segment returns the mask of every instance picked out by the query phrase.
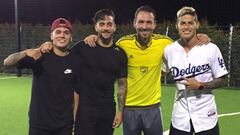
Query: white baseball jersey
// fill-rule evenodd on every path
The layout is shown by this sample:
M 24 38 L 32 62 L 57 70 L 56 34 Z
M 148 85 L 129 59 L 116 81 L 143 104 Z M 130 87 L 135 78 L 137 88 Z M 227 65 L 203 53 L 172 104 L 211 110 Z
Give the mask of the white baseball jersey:
M 211 43 L 206 45 L 198 46 L 193 47 L 187 54 L 183 47 L 176 41 L 170 45 L 165 48 L 164 52 L 164 56 L 166 60 L 166 66 L 167 70 L 171 72 L 176 82 L 181 81 L 183 77 L 195 77 L 195 79 L 201 82 L 208 82 L 214 79 L 214 78 L 218 78 L 227 74 L 227 71 L 221 53 L 219 49 L 215 44 Z M 203 131 L 208 130 L 212 128 L 216 125 L 218 119 L 217 116 L 217 110 L 215 100 L 213 94 L 202 94 L 199 96 L 189 96 L 181 98 L 176 99 L 174 105 L 172 115 L 172 125 L 176 128 L 183 131 L 190 132 L 190 119 L 192 120 L 193 126 L 196 133 Z M 184 90 L 186 91 L 184 86 L 180 86 L 177 83 L 177 90 Z

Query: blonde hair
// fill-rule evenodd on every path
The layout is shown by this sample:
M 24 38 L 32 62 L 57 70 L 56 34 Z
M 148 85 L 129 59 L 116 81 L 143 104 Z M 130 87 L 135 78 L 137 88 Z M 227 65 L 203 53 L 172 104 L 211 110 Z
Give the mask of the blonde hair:
M 182 7 L 179 11 L 178 9 L 177 16 L 177 20 L 181 17 L 185 15 L 190 15 L 196 18 L 195 19 L 197 22 L 198 20 L 197 14 L 194 8 L 193 7 L 189 7 L 185 6 L 186 7 Z

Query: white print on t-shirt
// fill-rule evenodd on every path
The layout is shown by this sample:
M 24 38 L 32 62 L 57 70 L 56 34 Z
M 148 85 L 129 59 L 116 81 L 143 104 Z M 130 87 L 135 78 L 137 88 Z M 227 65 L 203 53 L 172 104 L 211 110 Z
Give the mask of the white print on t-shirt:
M 66 69 L 64 72 L 64 74 L 68 74 L 72 73 L 72 70 L 70 69 Z

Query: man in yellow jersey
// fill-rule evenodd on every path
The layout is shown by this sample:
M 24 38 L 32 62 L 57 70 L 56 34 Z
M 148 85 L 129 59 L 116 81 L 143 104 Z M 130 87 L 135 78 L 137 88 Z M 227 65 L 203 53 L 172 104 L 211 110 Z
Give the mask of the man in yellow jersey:
M 123 37 L 118 40 L 116 44 L 122 48 L 126 52 L 128 59 L 128 86 L 126 102 L 123 115 L 123 129 L 124 135 L 141 135 L 142 131 L 146 135 L 162 135 L 163 133 L 161 113 L 160 109 L 161 89 L 161 75 L 162 61 L 163 51 L 165 47 L 174 41 L 170 38 L 162 35 L 156 34 L 152 34 L 156 26 L 155 13 L 154 9 L 148 6 L 141 6 L 136 10 L 135 14 L 134 23 L 134 27 L 137 33 L 132 35 L 128 35 Z M 95 46 L 96 37 L 92 35 L 86 38 L 85 37 L 85 42 L 91 46 Z
M 124 113 L 123 126 L 124 135 L 141 135 L 142 131 L 146 135 L 162 135 L 163 130 L 162 125 L 162 121 L 160 108 L 161 88 L 161 71 L 163 51 L 165 47 L 174 41 L 168 37 L 162 35 L 156 34 L 152 34 L 156 26 L 155 15 L 155 11 L 151 7 L 147 6 L 142 6 L 136 10 L 135 14 L 134 23 L 134 27 L 137 33 L 132 35 L 125 36 L 117 41 L 117 45 L 121 47 L 126 53 L 128 58 L 128 89 Z

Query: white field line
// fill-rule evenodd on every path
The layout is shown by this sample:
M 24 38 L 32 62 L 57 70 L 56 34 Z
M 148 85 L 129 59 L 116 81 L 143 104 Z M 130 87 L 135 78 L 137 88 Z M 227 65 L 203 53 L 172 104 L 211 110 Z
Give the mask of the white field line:
M 3 77 L 1 78 L 0 79 L 1 80 L 10 79 L 14 78 L 18 78 L 16 77 Z
M 240 115 L 240 112 L 236 112 L 234 113 L 230 113 L 222 114 L 218 115 L 219 119 L 221 117 L 227 116 Z M 167 131 L 164 131 L 163 135 L 169 135 L 169 130 L 165 130 Z
M 230 113 L 222 114 L 218 115 L 219 119 L 221 117 L 228 116 L 239 115 L 240 113 L 240 112 L 236 112 L 234 113 Z

